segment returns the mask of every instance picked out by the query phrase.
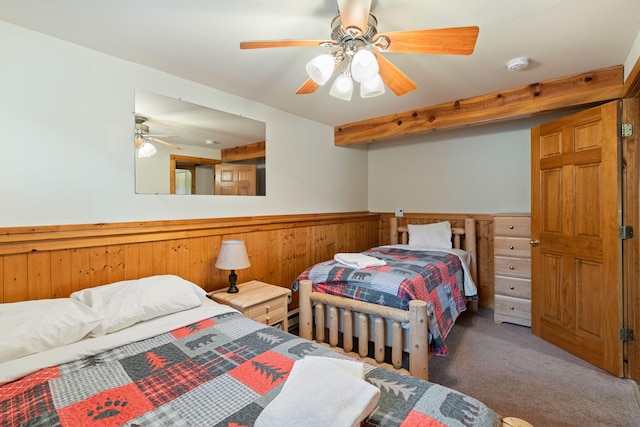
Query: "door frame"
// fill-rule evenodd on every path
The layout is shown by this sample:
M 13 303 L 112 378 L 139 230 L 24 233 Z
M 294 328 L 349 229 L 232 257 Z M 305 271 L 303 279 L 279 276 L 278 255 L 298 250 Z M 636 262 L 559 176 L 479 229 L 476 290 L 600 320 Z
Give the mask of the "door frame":
M 622 273 L 623 297 L 623 326 L 634 330 L 636 340 L 623 343 L 623 366 L 624 376 L 640 383 L 640 234 L 640 181 L 640 150 L 637 146 L 640 142 L 640 94 L 634 97 L 621 100 L 621 123 L 631 123 L 633 127 L 633 132 L 632 136 L 622 138 L 621 156 L 623 165 L 621 175 L 622 187 L 622 224 L 633 226 L 635 237 L 622 241 L 623 259 Z

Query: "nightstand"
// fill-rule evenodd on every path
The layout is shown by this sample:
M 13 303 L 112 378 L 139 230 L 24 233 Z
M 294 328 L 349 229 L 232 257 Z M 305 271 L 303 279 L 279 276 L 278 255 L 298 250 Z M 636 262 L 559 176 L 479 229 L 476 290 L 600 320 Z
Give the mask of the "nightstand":
M 210 296 L 214 301 L 231 306 L 241 312 L 245 315 L 259 322 L 269 325 L 274 325 L 281 322 L 283 331 L 288 331 L 288 304 L 291 299 L 291 290 L 281 287 L 254 280 L 237 285 L 239 293 L 228 293 L 224 290 L 211 293 Z

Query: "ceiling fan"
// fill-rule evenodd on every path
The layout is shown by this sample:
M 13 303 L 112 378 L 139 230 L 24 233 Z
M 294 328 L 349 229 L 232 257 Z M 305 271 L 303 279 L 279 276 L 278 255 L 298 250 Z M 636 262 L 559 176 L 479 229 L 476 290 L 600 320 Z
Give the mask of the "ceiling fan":
M 343 62 L 347 64 L 343 71 L 334 81 L 330 94 L 346 100 L 350 99 L 354 80 L 361 83 L 361 96 L 365 97 L 376 96 L 384 93 L 384 83 L 399 97 L 417 88 L 417 84 L 388 60 L 382 53 L 390 52 L 403 53 L 438 54 L 470 55 L 474 50 L 479 31 L 477 26 L 377 33 L 377 19 L 370 12 L 371 0 L 337 0 L 338 14 L 331 23 L 331 40 L 294 40 L 250 41 L 240 42 L 240 49 L 247 49 L 301 46 L 319 46 L 329 48 L 330 53 L 313 58 L 306 66 L 310 78 L 297 90 L 296 94 L 311 94 L 328 81 L 332 74 Z M 340 84 L 345 84 L 345 90 L 340 91 Z
M 153 141 L 177 150 L 182 150 L 182 148 L 158 138 L 156 137 L 173 137 L 176 135 L 157 135 L 149 133 L 149 126 L 145 124 L 147 118 L 139 116 L 135 116 L 135 145 L 138 150 L 138 157 L 149 157 L 156 153 L 157 151 L 151 143 Z

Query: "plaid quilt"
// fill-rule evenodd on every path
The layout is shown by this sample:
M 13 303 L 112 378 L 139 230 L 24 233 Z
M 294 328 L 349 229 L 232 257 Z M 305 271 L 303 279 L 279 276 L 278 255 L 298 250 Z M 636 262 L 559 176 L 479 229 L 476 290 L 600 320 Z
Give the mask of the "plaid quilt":
M 346 358 L 328 348 L 261 324 L 235 312 L 212 317 L 184 327 L 77 361 L 45 369 L 0 387 L 0 425 L 5 426 L 229 426 L 251 426 L 261 411 L 279 392 L 295 361 L 307 355 Z M 391 371 L 367 365 L 365 380 L 380 388 L 382 394 L 376 412 L 365 422 L 366 426 L 493 426 L 499 423 L 499 416 L 477 400 L 450 389 Z M 299 402 L 310 406 L 315 402 Z
M 459 314 L 466 309 L 464 293 L 464 274 L 460 258 L 454 254 L 436 251 L 418 251 L 399 248 L 377 247 L 361 253 L 386 261 L 386 265 L 359 269 L 348 267 L 333 260 L 323 262 L 315 265 L 302 272 L 293 284 L 294 291 L 299 281 L 305 279 L 313 281 L 315 291 L 386 306 L 408 310 L 409 301 L 416 299 L 427 302 L 430 337 L 430 350 L 436 355 L 446 355 L 448 351 L 444 341 Z

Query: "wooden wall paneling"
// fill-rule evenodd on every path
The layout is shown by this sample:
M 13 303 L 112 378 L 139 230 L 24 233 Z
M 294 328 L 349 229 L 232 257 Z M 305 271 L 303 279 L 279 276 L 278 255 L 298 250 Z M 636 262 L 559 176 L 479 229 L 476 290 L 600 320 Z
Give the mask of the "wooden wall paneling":
M 278 274 L 272 270 L 273 266 L 270 264 L 271 258 L 267 252 L 269 236 L 273 231 L 269 231 L 260 231 L 253 233 L 243 233 L 240 239 L 244 240 L 251 265 L 248 270 L 243 270 L 236 272 L 238 275 L 238 283 L 248 282 L 250 280 L 263 280 L 268 283 L 279 284 L 273 278 Z
M 193 277 L 191 269 L 191 250 L 192 252 L 191 243 L 192 239 L 188 239 L 178 239 L 173 242 L 172 253 L 173 251 L 176 265 L 171 271 L 175 271 L 178 276 L 185 277 L 190 277 L 193 281 Z M 203 258 L 204 254 L 195 252 L 193 255 L 199 258 Z
M 72 273 L 71 287 L 70 291 L 72 292 L 90 287 L 91 287 L 92 270 L 91 263 L 91 248 L 79 248 L 70 250 L 71 271 Z
M 110 283 L 124 280 L 125 278 L 124 269 L 125 257 L 124 249 L 125 245 L 113 245 L 107 247 L 106 251 L 107 257 L 107 278 L 108 283 Z
M 55 250 L 50 252 L 51 286 L 51 298 L 61 298 L 68 297 L 72 292 L 71 288 L 72 284 L 71 257 L 71 251 L 67 249 L 65 250 Z
M 50 298 L 52 293 L 51 284 L 51 256 L 50 252 L 34 252 L 27 255 L 28 268 L 27 287 L 29 299 L 45 299 Z
M 494 278 L 494 256 L 493 245 L 494 225 L 492 219 L 482 219 L 476 221 L 477 244 L 478 274 L 478 278 L 479 298 L 483 307 L 493 308 L 494 294 L 495 287 Z
M 305 227 L 303 228 L 294 228 L 290 230 L 289 239 L 284 239 L 287 243 L 286 252 L 286 256 L 280 264 L 280 268 L 282 269 L 281 280 L 279 284 L 286 287 L 290 287 L 293 282 L 302 271 L 313 263 L 312 258 L 310 258 L 308 248 L 315 243 L 310 239 L 313 234 L 313 227 Z
M 139 273 L 141 266 L 141 244 L 126 244 L 123 249 L 124 259 L 123 270 L 123 274 L 124 280 L 131 280 L 139 277 L 143 277 Z
M 14 302 L 28 299 L 28 263 L 27 254 L 17 254 L 13 255 L 9 255 L 4 258 L 4 285 L 3 296 L 4 302 Z
M 9 302 L 37 298 L 66 297 L 77 290 L 112 282 L 159 274 L 178 274 L 201 285 L 208 291 L 228 286 L 228 271 L 222 271 L 214 267 L 221 240 L 238 238 L 245 240 L 252 263 L 251 268 L 238 272 L 240 281 L 257 279 L 288 287 L 299 273 L 312 264 L 329 259 L 338 251 L 359 251 L 378 244 L 379 215 L 366 212 L 322 214 L 199 220 L 185 220 L 138 223 L 67 225 L 35 227 L 0 228 L 0 301 Z
M 109 283 L 108 260 L 108 251 L 107 246 L 99 246 L 91 248 L 90 269 L 90 282 L 92 287 L 94 287 L 105 283 Z
M 5 284 L 4 271 L 4 257 L 0 257 L 0 303 L 4 303 L 5 302 L 4 295 Z
M 169 261 L 170 253 L 170 241 L 157 241 L 153 243 L 152 247 L 153 261 L 153 275 L 168 274 L 169 270 L 170 259 Z
M 211 260 L 214 256 L 211 243 L 212 238 L 208 237 L 196 237 L 189 240 L 189 257 L 187 271 L 189 275 L 185 274 L 183 277 L 189 277 L 190 280 L 208 290 L 211 286 L 212 280 L 212 272 L 210 271 L 213 267 Z
M 174 239 L 164 242 L 166 243 L 165 247 L 166 249 L 164 253 L 165 254 L 164 261 L 165 270 L 164 274 L 176 273 L 180 271 L 180 251 L 179 240 Z

